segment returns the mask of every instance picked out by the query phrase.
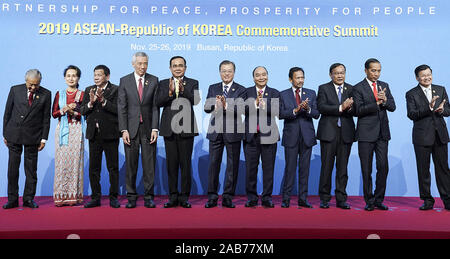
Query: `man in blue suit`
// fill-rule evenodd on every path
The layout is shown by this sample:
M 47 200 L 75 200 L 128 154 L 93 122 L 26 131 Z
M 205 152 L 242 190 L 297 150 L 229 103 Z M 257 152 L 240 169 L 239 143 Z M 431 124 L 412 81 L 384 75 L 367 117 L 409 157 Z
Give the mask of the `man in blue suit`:
M 304 69 L 297 67 L 292 67 L 289 72 L 289 77 L 292 87 L 280 93 L 280 119 L 284 119 L 284 126 L 282 144 L 285 149 L 285 159 L 286 163 L 282 188 L 282 207 L 287 209 L 290 205 L 290 197 L 296 177 L 297 161 L 299 164 L 299 179 L 298 206 L 312 208 L 307 200 L 308 190 L 308 184 L 311 154 L 312 154 L 312 147 L 317 144 L 314 127 L 312 119 L 318 119 L 320 115 L 319 111 L 317 110 L 316 95 L 313 90 L 303 88 L 304 82 Z
M 204 109 L 206 113 L 211 113 L 210 123 L 207 135 L 209 142 L 209 152 L 210 156 L 208 174 L 208 201 L 205 205 L 206 208 L 212 208 L 217 206 L 219 177 L 224 147 L 226 148 L 227 156 L 227 160 L 222 203 L 223 207 L 233 208 L 236 206 L 232 203 L 232 199 L 235 194 L 240 159 L 241 143 L 243 139 L 243 132 L 238 130 L 242 127 L 242 121 L 238 106 L 239 100 L 243 102 L 245 98 L 246 88 L 234 81 L 235 65 L 232 61 L 224 60 L 219 66 L 219 70 L 222 82 L 210 86 L 208 92 L 207 98 Z
M 274 169 L 277 147 L 277 143 L 279 139 L 278 127 L 275 121 L 275 116 L 278 116 L 279 102 L 279 92 L 275 89 L 271 88 L 267 86 L 268 78 L 268 73 L 266 68 L 259 66 L 254 69 L 253 76 L 255 86 L 247 89 L 246 113 L 245 124 L 246 133 L 244 139 L 244 148 L 246 163 L 246 189 L 248 200 L 244 207 L 254 207 L 258 205 L 257 182 L 257 176 L 260 157 L 262 161 L 263 179 L 262 205 L 267 208 L 273 208 L 274 206 L 272 199 Z

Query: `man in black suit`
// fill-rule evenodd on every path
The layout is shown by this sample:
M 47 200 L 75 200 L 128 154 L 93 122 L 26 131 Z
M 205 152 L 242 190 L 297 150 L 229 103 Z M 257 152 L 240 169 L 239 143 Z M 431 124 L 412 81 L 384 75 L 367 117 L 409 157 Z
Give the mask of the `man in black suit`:
M 284 119 L 284 124 L 282 144 L 285 152 L 285 167 L 282 188 L 281 192 L 282 196 L 282 208 L 286 208 L 290 207 L 290 198 L 295 181 L 298 164 L 298 207 L 313 208 L 307 199 L 308 193 L 308 185 L 310 170 L 310 162 L 312 153 L 312 149 L 317 143 L 313 121 L 313 119 L 318 119 L 320 114 L 317 108 L 316 94 L 314 90 L 304 88 L 305 76 L 304 70 L 299 67 L 294 67 L 289 70 L 289 81 L 292 86 L 280 93 L 280 119 Z
M 173 76 L 169 79 L 163 80 L 159 84 L 156 96 L 156 103 L 158 107 L 164 107 L 161 118 L 160 135 L 164 137 L 168 175 L 169 195 L 169 201 L 164 204 L 165 209 L 178 206 L 178 204 L 185 208 L 192 208 L 188 200 L 190 195 L 192 178 L 192 157 L 194 137 L 198 135 L 198 130 L 194 113 L 193 106 L 198 104 L 200 101 L 198 81 L 185 76 L 186 67 L 186 60 L 180 56 L 171 57 L 170 64 L 170 69 Z M 181 168 L 181 192 L 178 191 L 178 173 Z
M 381 63 L 376 59 L 368 59 L 365 64 L 365 68 L 366 78 L 354 86 L 353 94 L 355 114 L 358 118 L 356 133 L 356 139 L 358 142 L 358 148 L 363 178 L 363 186 L 364 198 L 366 203 L 365 210 L 369 211 L 373 211 L 375 207 L 382 210 L 388 210 L 387 206 L 383 204 L 385 195 L 387 178 L 389 169 L 388 160 L 388 143 L 391 138 L 390 133 L 387 111 L 394 112 L 396 108 L 395 102 L 387 83 L 378 80 L 381 73 Z M 374 152 L 376 156 L 376 167 L 377 171 L 375 192 L 373 192 L 372 181 L 372 165 Z
M 86 137 L 89 141 L 89 175 L 92 192 L 91 201 L 85 205 L 85 208 L 91 208 L 101 206 L 101 192 L 100 179 L 102 163 L 102 155 L 105 151 L 106 162 L 110 178 L 110 206 L 113 208 L 120 208 L 120 203 L 118 202 L 119 182 L 118 157 L 118 149 L 120 134 L 118 127 L 117 104 L 118 86 L 114 85 L 109 82 L 110 76 L 110 69 L 104 65 L 100 65 L 94 68 L 94 79 L 95 85 L 86 88 L 85 93 L 81 107 L 81 114 L 85 116 L 87 122 Z
M 246 189 L 248 200 L 244 207 L 254 207 L 258 205 L 257 182 L 258 167 L 260 158 L 262 162 L 263 180 L 262 205 L 267 208 L 273 208 L 274 206 L 272 199 L 274 171 L 277 147 L 277 142 L 280 141 L 278 127 L 275 120 L 275 116 L 279 116 L 279 101 L 280 95 L 278 90 L 267 86 L 268 78 L 268 73 L 266 67 L 258 66 L 253 71 L 253 79 L 255 83 L 254 87 L 247 88 L 246 94 L 247 98 L 245 125 L 246 133 L 244 139 L 244 150 L 246 161 Z
M 325 209 L 329 208 L 329 201 L 331 200 L 332 172 L 336 160 L 336 188 L 335 193 L 336 197 L 337 207 L 344 209 L 350 209 L 350 205 L 346 203 L 347 199 L 346 189 L 348 178 L 347 167 L 352 145 L 355 140 L 355 124 L 353 118 L 354 114 L 352 93 L 353 89 L 352 85 L 345 83 L 346 67 L 342 64 L 336 63 L 330 66 L 329 74 L 331 79 L 330 82 L 319 86 L 317 101 L 318 109 L 322 115 L 318 126 L 317 137 L 320 141 L 321 151 L 321 169 L 319 185 L 319 193 L 321 202 L 320 207 Z
M 40 207 L 33 201 L 36 193 L 37 177 L 37 168 L 38 152 L 44 149 L 49 132 L 50 127 L 51 105 L 51 92 L 40 85 L 42 77 L 41 73 L 36 69 L 28 70 L 25 76 L 26 83 L 11 87 L 4 112 L 3 125 L 3 131 L 4 143 L 9 149 L 8 172 L 8 202 L 2 207 L 5 209 L 10 209 L 18 207 L 19 193 L 19 188 L 18 184 L 19 176 L 19 169 L 21 161 L 22 152 L 24 149 L 24 165 L 26 180 L 23 198 L 23 206 L 33 208 Z
M 432 210 L 435 201 L 430 192 L 431 179 L 430 170 L 430 155 L 432 155 L 434 164 L 436 181 L 439 193 L 446 209 L 450 211 L 450 172 L 448 164 L 448 148 L 449 136 L 444 118 L 450 116 L 450 107 L 448 101 L 448 96 L 444 87 L 432 84 L 432 69 L 427 65 L 421 65 L 415 69 L 415 75 L 419 84 L 406 93 L 407 107 L 407 112 L 408 116 L 414 123 L 412 137 L 415 151 L 419 183 L 420 198 L 425 202 L 420 208 L 420 210 Z
M 125 147 L 126 171 L 126 180 L 127 196 L 128 202 L 125 208 L 135 208 L 138 195 L 136 188 L 136 178 L 138 169 L 139 153 L 141 148 L 144 187 L 145 191 L 144 196 L 144 204 L 146 208 L 155 208 L 154 197 L 154 184 L 156 156 L 156 142 L 158 137 L 159 121 L 159 108 L 156 106 L 154 97 L 158 83 L 158 78 L 147 73 L 148 63 L 148 57 L 146 53 L 138 52 L 133 55 L 132 64 L 135 70 L 134 72 L 121 78 L 118 93 L 118 107 L 119 129 L 122 134 L 122 138 Z
M 241 144 L 243 137 L 243 131 L 238 131 L 243 127 L 240 108 L 244 107 L 246 88 L 234 81 L 235 65 L 232 61 L 224 60 L 219 66 L 219 70 L 222 82 L 209 86 L 207 98 L 204 109 L 206 113 L 211 113 L 211 117 L 207 135 L 209 141 L 209 150 L 208 189 L 208 201 L 205 206 L 207 208 L 217 207 L 219 177 L 224 147 L 227 149 L 227 165 L 226 169 L 222 205 L 225 207 L 234 208 L 232 200 L 235 194 L 239 167 Z

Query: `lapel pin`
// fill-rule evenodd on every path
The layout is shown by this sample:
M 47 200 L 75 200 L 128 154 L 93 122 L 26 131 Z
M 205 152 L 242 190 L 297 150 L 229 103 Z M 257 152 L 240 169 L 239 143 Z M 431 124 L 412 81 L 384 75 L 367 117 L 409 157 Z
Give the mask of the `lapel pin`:
M 306 95 L 306 92 L 303 92 L 303 95 Z
M 268 93 L 265 93 L 266 96 L 268 96 Z
M 436 93 L 435 89 L 434 91 L 433 89 L 433 93 Z
M 235 89 L 232 89 L 232 91 L 235 91 Z
M 347 90 L 347 87 L 344 87 L 344 90 Z
M 39 96 L 36 96 L 36 99 L 39 99 Z
M 149 82 L 147 81 L 145 81 L 145 86 L 148 86 Z

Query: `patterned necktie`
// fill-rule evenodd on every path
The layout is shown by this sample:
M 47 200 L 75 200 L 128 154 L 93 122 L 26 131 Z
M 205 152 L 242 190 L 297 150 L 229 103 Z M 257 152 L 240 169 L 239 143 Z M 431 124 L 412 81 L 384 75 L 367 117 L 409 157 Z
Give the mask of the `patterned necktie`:
M 376 101 L 378 101 L 378 93 L 377 86 L 376 82 L 374 82 L 372 83 L 373 89 L 373 91 Z
M 176 98 L 178 98 L 179 94 L 180 90 L 179 92 L 180 88 L 179 86 L 180 84 L 180 80 L 175 80 L 175 88 Z
M 140 100 L 142 103 L 143 95 L 143 91 L 142 78 L 139 78 L 139 82 L 138 89 Z M 143 123 L 142 113 L 141 115 L 140 113 L 140 123 Z
M 31 93 L 29 94 L 28 103 L 30 107 L 32 106 L 33 98 L 33 93 Z
M 301 98 L 299 94 L 300 90 L 300 88 L 299 88 L 295 90 L 296 94 L 296 100 L 297 106 L 301 104 Z
M 226 99 L 228 96 L 228 86 L 226 85 L 225 84 L 223 92 L 223 95 Z
M 339 86 L 338 89 L 338 95 L 339 103 L 343 102 L 342 101 L 342 86 Z M 339 116 L 338 120 L 338 124 L 337 122 L 338 127 L 341 127 L 341 120 Z
M 425 90 L 426 92 L 426 96 L 429 102 L 430 104 L 432 100 L 431 88 L 430 90 L 430 88 L 426 88 Z

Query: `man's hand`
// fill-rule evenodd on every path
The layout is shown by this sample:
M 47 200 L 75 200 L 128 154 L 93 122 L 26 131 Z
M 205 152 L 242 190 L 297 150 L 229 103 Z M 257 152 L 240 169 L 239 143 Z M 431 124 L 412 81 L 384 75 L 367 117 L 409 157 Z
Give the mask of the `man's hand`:
M 98 101 L 101 103 L 103 102 L 103 98 L 104 90 L 102 89 L 98 89 L 97 92 L 96 96 Z
M 7 140 L 5 138 L 3 139 L 6 146 L 7 146 Z
M 309 110 L 309 98 L 307 98 L 307 99 L 303 101 L 300 105 L 301 109 L 307 111 Z
M 156 131 L 152 131 L 151 135 L 150 144 L 152 144 L 156 142 L 158 138 L 158 132 Z
M 349 97 L 351 98 L 347 98 L 342 105 L 342 110 L 345 111 L 351 109 L 353 104 L 353 97 Z
M 131 145 L 130 141 L 130 137 L 128 131 L 124 131 L 122 134 L 122 139 L 124 143 L 125 144 L 129 146 Z
M 437 100 L 439 97 L 440 96 L 434 96 L 431 101 L 430 104 L 430 108 L 433 109 L 435 105 Z
M 44 149 L 45 145 L 45 143 L 43 142 L 41 142 L 39 148 L 38 147 L 38 152 L 42 151 Z
M 443 100 L 443 101 L 435 111 L 435 112 L 442 113 L 443 113 L 444 109 L 444 106 L 446 102 L 446 99 Z
M 377 104 L 379 105 L 387 102 L 386 92 L 386 88 L 385 87 L 382 91 L 378 92 L 378 97 L 377 95 L 378 99 Z
M 169 83 L 169 97 L 172 97 L 174 92 L 175 92 L 174 81 L 172 78 L 170 78 Z
M 97 97 L 95 91 L 95 89 L 91 89 L 89 93 L 90 99 L 90 101 L 89 101 L 91 105 L 92 107 L 93 105 L 97 100 Z

